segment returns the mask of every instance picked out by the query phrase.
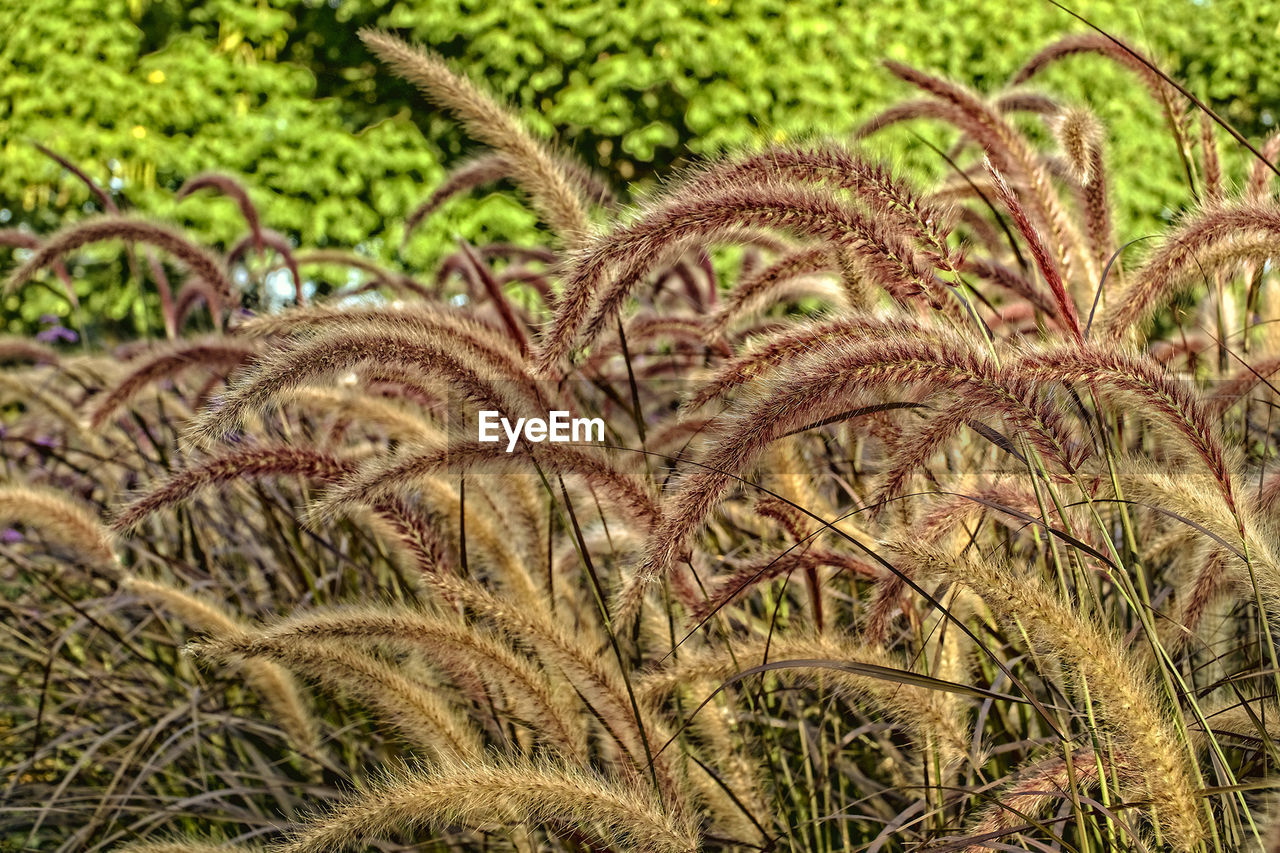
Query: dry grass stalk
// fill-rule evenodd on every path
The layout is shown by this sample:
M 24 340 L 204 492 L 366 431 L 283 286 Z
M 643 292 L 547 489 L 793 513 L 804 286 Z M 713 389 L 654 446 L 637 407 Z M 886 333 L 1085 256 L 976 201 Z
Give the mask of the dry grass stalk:
M 126 405 L 148 386 L 195 367 L 217 370 L 228 373 L 251 360 L 254 354 L 253 348 L 240 343 L 216 340 L 181 344 L 168 351 L 153 355 L 134 368 L 108 392 L 96 401 L 90 416 L 90 426 L 97 430 L 121 408 Z
M 692 853 L 699 848 L 696 834 L 686 820 L 659 806 L 650 793 L 637 786 L 619 784 L 556 764 L 512 760 L 446 764 L 426 773 L 407 770 L 390 774 L 386 781 L 366 789 L 356 800 L 320 817 L 281 849 L 279 853 L 323 853 L 348 849 L 372 837 L 384 836 L 409 829 L 460 826 L 481 830 L 492 826 L 545 825 L 555 831 L 582 834 L 596 844 L 664 853 Z
M 411 743 L 440 760 L 477 760 L 484 752 L 479 734 L 467 718 L 432 686 L 417 683 L 378 658 L 340 644 L 317 639 L 282 638 L 243 633 L 217 632 L 212 639 L 191 644 L 187 647 L 198 656 L 218 662 L 270 662 L 336 692 L 348 695 L 372 708 L 381 719 L 397 730 Z
M 1125 288 L 1108 299 L 1107 308 L 1100 318 L 1100 331 L 1111 340 L 1123 340 L 1130 332 L 1143 326 L 1177 293 L 1177 287 L 1186 283 L 1186 272 L 1195 266 L 1198 257 L 1224 243 L 1255 234 L 1275 241 L 1280 234 L 1280 207 L 1270 200 L 1233 202 L 1224 205 L 1208 206 L 1184 219 L 1178 228 L 1168 235 L 1164 243 L 1131 275 Z
M 356 462 L 316 450 L 286 445 L 265 445 L 235 449 L 171 475 L 168 480 L 139 497 L 118 512 L 112 522 L 112 529 L 122 532 L 134 529 L 153 513 L 184 501 L 201 490 L 217 485 L 266 476 L 301 476 L 321 482 L 334 482 L 356 470 Z
M 315 754 L 319 740 L 317 723 L 300 688 L 284 668 L 270 661 L 250 660 L 243 665 L 245 679 L 277 716 L 296 748 L 307 754 Z M 178 617 L 189 628 L 228 641 L 246 638 L 250 633 L 248 626 L 225 610 L 222 606 L 170 584 L 127 575 L 121 582 L 122 588 Z
M 146 221 L 109 215 L 73 224 L 46 239 L 32 255 L 9 275 L 3 289 L 9 291 L 23 284 L 40 270 L 50 265 L 67 253 L 93 243 L 116 240 L 147 243 L 181 260 L 195 276 L 210 284 L 225 301 L 231 301 L 233 289 L 219 261 L 208 251 L 196 245 L 175 230 Z
M 505 155 L 513 177 L 529 196 L 541 215 L 566 244 L 572 246 L 586 235 L 590 226 L 580 197 L 559 160 L 503 107 L 469 80 L 452 71 L 439 55 L 409 45 L 389 33 L 367 29 L 360 32 L 360 39 L 400 76 L 419 88 L 432 100 L 454 113 L 473 137 Z
M 1087 615 L 1077 613 L 1037 578 L 1025 576 L 1002 564 L 968 554 L 957 556 L 908 544 L 895 546 L 902 559 L 899 565 L 914 576 L 939 575 L 970 587 L 1001 619 L 1012 625 L 1021 625 L 1036 642 L 1065 662 L 1074 674 L 1076 689 L 1088 689 L 1097 715 L 1112 732 L 1120 751 L 1141 772 L 1142 798 L 1154 801 L 1156 814 L 1167 840 L 1179 851 L 1193 851 L 1206 838 L 1188 746 L 1180 738 L 1148 678 L 1116 638 L 1093 624 Z
M 568 760 L 585 761 L 587 756 L 586 730 L 572 705 L 540 669 L 493 636 L 460 622 L 421 612 L 375 608 L 350 608 L 337 611 L 298 615 L 266 628 L 262 638 L 285 645 L 296 639 L 385 647 L 416 652 L 455 673 L 473 668 L 509 696 L 518 714 Z
M 112 573 L 118 571 L 118 560 L 112 535 L 93 511 L 61 492 L 46 488 L 16 484 L 0 485 L 0 526 L 19 524 L 62 547 L 85 558 L 90 566 Z
M 871 675 L 858 675 L 839 669 L 841 663 L 867 664 L 891 670 L 909 669 L 904 662 L 881 647 L 863 645 L 838 636 L 791 633 L 784 637 L 735 644 L 733 650 L 716 650 L 690 655 L 676 663 L 648 674 L 636 685 L 640 695 L 646 703 L 663 703 L 674 694 L 687 692 L 695 703 L 703 701 L 717 686 L 747 668 L 770 662 L 831 662 L 832 668 L 805 665 L 778 671 L 778 676 L 808 684 L 829 686 L 852 701 L 864 701 L 906 728 L 924 756 L 939 755 L 944 766 L 959 763 L 968 755 L 971 738 L 965 711 L 955 706 L 942 692 L 895 682 Z
M 990 844 L 1004 838 L 1018 827 L 1026 825 L 1028 821 L 1040 819 L 1070 796 L 1069 792 L 1094 787 L 1098 781 L 1098 759 L 1090 750 L 1076 750 L 1071 755 L 1070 761 L 1063 757 L 1052 757 L 1039 762 L 1026 770 L 1000 793 L 998 799 L 981 812 L 968 831 L 969 837 L 983 840 L 963 848 L 966 853 L 983 853 L 992 849 Z

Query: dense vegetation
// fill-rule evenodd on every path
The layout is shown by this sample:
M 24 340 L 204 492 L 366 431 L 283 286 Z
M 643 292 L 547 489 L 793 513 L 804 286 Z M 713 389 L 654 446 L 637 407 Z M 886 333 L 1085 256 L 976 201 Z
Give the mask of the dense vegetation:
M 359 26 L 391 27 L 432 46 L 515 105 L 526 123 L 557 137 L 622 195 L 634 181 L 665 173 L 682 158 L 821 134 L 844 134 L 909 91 L 877 65 L 888 57 L 993 91 L 1005 86 L 1025 54 L 1077 28 L 1070 16 L 1046 3 L 1023 4 L 1015 15 L 987 0 L 858 4 L 831 0 L 674 0 L 481 3 L 287 0 L 5 0 L 0 6 L 5 38 L 0 52 L 0 218 L 42 232 L 103 207 L 81 182 L 31 145 L 39 141 L 80 166 L 121 204 L 188 226 L 203 242 L 229 249 L 241 227 L 232 204 L 173 198 L 181 183 L 209 169 L 242 179 L 269 223 L 300 246 L 352 249 L 407 271 L 434 267 L 459 235 L 472 242 L 538 242 L 534 219 L 505 192 L 456 201 L 430 220 L 400 252 L 404 216 L 474 147 L 405 83 L 380 75 L 354 35 Z M 1251 137 L 1268 133 L 1280 95 L 1280 75 L 1270 57 L 1280 6 L 1239 0 L 1116 3 L 1088 0 L 1078 10 L 1114 29 L 1126 32 Z M 1146 164 L 1143 179 L 1115 188 L 1120 233 L 1135 236 L 1155 231 L 1189 199 L 1184 171 L 1157 110 L 1144 100 L 1130 72 L 1082 55 L 1047 71 L 1046 83 L 1066 97 L 1090 104 L 1108 126 L 1110 149 L 1118 162 Z M 78 295 L 103 333 L 130 336 L 159 329 L 160 311 L 145 269 L 124 276 L 123 258 L 113 254 L 77 278 Z M 10 332 L 33 330 L 43 314 L 71 315 L 65 303 L 40 293 L 2 306 Z M 939 158 L 905 132 L 886 140 L 886 154 L 936 177 L 946 170 Z M 918 128 L 930 141 L 945 148 L 954 137 L 941 128 Z M 306 270 L 319 284 L 332 283 L 332 271 Z
M 607 180 L 431 52 L 366 28 L 366 48 L 457 122 L 479 149 L 394 231 L 428 227 L 449 197 L 501 176 L 539 222 L 539 244 L 458 240 L 436 267 L 410 273 L 331 246 L 293 246 L 241 182 L 217 172 L 185 179 L 170 204 L 197 197 L 235 212 L 236 234 L 215 246 L 201 229 L 115 209 L 37 234 L 4 232 L 19 248 L 4 284 L 11 294 L 72 292 L 101 244 L 120 247 L 119 271 L 155 292 L 164 336 L 113 346 L 69 344 L 64 326 L 0 341 L 4 478 L 0 488 L 0 837 L 18 849 L 207 853 L 212 850 L 329 851 L 382 843 L 426 850 L 1280 850 L 1280 830 L 1267 795 L 1275 780 L 1280 570 L 1274 376 L 1280 369 L 1273 260 L 1280 251 L 1279 134 L 1251 141 L 1122 43 L 1086 30 L 1035 54 L 990 96 L 893 60 L 883 70 L 912 94 L 861 124 L 850 140 L 777 143 L 684 170 L 634 207 L 619 203 Z M 1095 112 L 1035 85 L 1084 51 L 1124 69 L 1127 97 L 1161 118 L 1164 136 L 1147 140 L 1183 171 L 1181 217 L 1157 237 L 1127 246 L 1113 199 L 1151 175 L 1147 162 L 1119 161 Z M 475 440 L 478 410 L 536 418 L 558 409 L 605 422 L 605 442 L 489 444 Z M 948 170 L 918 174 L 883 163 L 864 146 L 907 123 L 949 132 Z M 313 291 L 300 269 L 354 270 Z M 104 191 L 71 160 L 65 164 L 85 193 Z

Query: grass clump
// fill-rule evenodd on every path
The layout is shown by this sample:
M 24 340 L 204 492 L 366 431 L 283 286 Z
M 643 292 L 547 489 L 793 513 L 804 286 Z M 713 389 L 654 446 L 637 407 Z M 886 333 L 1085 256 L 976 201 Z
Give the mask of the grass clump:
M 488 147 L 408 217 L 430 217 L 441 195 L 511 176 L 549 228 L 547 248 L 460 245 L 431 283 L 335 250 L 295 251 L 263 227 L 242 188 L 217 175 L 189 183 L 237 198 L 251 232 L 223 257 L 166 227 L 112 214 L 36 239 L 9 285 L 24 285 L 92 240 L 136 242 L 180 259 L 186 277 L 165 316 L 173 340 L 78 353 L 6 343 L 0 554 L 5 558 L 0 761 L 4 774 L 3 836 L 31 849 L 328 851 L 393 841 L 435 850 L 688 850 L 1007 849 L 1224 851 L 1268 848 L 1278 658 L 1270 626 L 1280 606 L 1273 376 L 1280 361 L 1271 291 L 1279 209 L 1261 165 L 1235 193 L 1216 153 L 1216 124 L 1197 122 L 1194 104 L 1142 59 L 1092 37 L 1071 39 L 1036 56 L 1008 91 L 989 97 L 912 68 L 887 66 L 920 96 L 868 124 L 866 135 L 914 119 L 946 125 L 952 177 L 926 189 L 851 144 L 783 145 L 702 165 L 631 208 L 434 55 L 372 31 L 364 41 Z M 1139 70 L 1181 140 L 1200 139 L 1193 167 L 1206 191 L 1139 259 L 1117 249 L 1108 193 L 1127 176 L 1106 160 L 1106 130 L 1090 112 L 1020 86 L 1049 61 L 1097 50 Z M 271 315 L 247 310 L 238 282 L 334 263 L 366 275 L 346 291 Z M 476 439 L 478 411 L 533 418 L 557 409 L 605 422 L 604 442 L 490 444 Z M 738 247 L 739 272 L 723 278 L 722 246 Z

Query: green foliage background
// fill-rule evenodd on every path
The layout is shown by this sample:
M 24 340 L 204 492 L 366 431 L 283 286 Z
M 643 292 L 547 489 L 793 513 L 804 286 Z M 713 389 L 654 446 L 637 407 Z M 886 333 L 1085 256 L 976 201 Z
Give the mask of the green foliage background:
M 532 125 L 559 138 L 620 185 L 652 176 L 693 155 L 813 134 L 843 134 L 872 113 L 907 93 L 877 65 L 881 58 L 901 59 L 992 91 L 1043 44 L 1084 27 L 1044 0 L 631 0 L 417 0 L 0 0 L 0 226 L 25 225 L 42 232 L 97 208 L 86 188 L 30 146 L 35 139 L 62 153 L 140 210 L 190 227 L 204 239 L 226 246 L 244 231 L 233 202 L 205 193 L 175 204 L 172 191 L 197 171 L 218 170 L 243 177 L 269 224 L 308 246 L 343 246 L 410 269 L 426 269 L 459 235 L 473 241 L 536 239 L 534 219 L 509 194 L 496 192 L 456 201 L 416 235 L 404 258 L 397 257 L 401 219 L 472 146 L 410 88 L 377 69 L 354 35 L 359 26 L 387 26 L 435 48 L 519 107 Z M 1280 65 L 1273 61 L 1280 31 L 1280 3 L 1238 0 L 1075 0 L 1074 9 L 1146 49 L 1253 138 L 1267 134 L 1280 110 Z M 1132 76 L 1095 57 L 1068 59 L 1038 85 L 1093 105 L 1108 123 L 1123 238 L 1149 233 L 1188 199 L 1176 154 L 1156 108 Z M 155 327 L 149 285 L 128 279 L 127 267 L 115 256 L 78 280 L 87 315 L 115 317 L 125 332 Z M 45 291 L 29 288 L 3 305 L 11 329 L 29 328 L 39 314 L 62 307 Z M 936 159 L 899 127 L 877 142 L 894 155 L 936 170 Z M 940 128 L 919 124 L 913 128 L 937 143 L 948 140 Z

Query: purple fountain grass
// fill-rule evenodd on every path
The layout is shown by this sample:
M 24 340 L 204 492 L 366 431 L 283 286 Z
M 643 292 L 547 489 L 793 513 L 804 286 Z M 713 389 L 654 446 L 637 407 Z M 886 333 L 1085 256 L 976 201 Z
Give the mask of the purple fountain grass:
M 219 173 L 208 172 L 196 175 L 186 180 L 175 195 L 175 200 L 181 200 L 203 189 L 213 189 L 235 201 L 249 228 L 256 249 L 260 252 L 266 247 L 265 235 L 258 210 L 250 198 L 247 190 L 241 183 L 231 176 Z
M 712 241 L 743 228 L 766 228 L 787 231 L 799 237 L 822 240 L 855 253 L 865 273 L 902 303 L 922 297 L 939 306 L 951 300 L 928 260 L 897 232 L 834 197 L 807 189 L 759 184 L 729 187 L 677 198 L 669 204 L 660 204 L 633 223 L 597 240 L 574 261 L 559 303 L 555 323 L 534 363 L 539 375 L 551 375 L 580 337 L 588 344 L 611 322 L 632 289 L 650 269 L 654 259 L 667 256 L 673 246 L 692 239 Z M 612 268 L 618 268 L 607 288 L 600 290 Z
M 423 91 L 425 95 L 455 114 L 473 137 L 507 156 L 513 177 L 529 196 L 538 211 L 567 245 L 573 245 L 589 232 L 589 224 L 582 200 L 557 156 L 553 155 L 544 144 L 537 140 L 503 107 L 469 80 L 452 71 L 440 57 L 423 49 L 414 47 L 387 33 L 366 29 L 359 33 L 361 40 L 399 75 Z
M 225 484 L 264 477 L 299 476 L 324 483 L 333 483 L 357 470 L 358 460 L 341 458 L 317 449 L 279 444 L 236 448 L 172 474 L 167 480 L 138 497 L 116 513 L 111 528 L 119 532 L 132 531 L 149 516 L 162 509 L 181 503 L 204 489 Z
M 254 359 L 256 351 L 252 345 L 220 338 L 213 338 L 207 340 L 181 343 L 167 350 L 152 354 L 130 369 L 127 374 L 104 394 L 94 400 L 89 422 L 93 429 L 99 428 L 147 387 L 165 379 L 170 379 L 181 372 L 196 368 L 211 370 L 224 377 Z
M 508 178 L 516 177 L 518 172 L 509 155 L 502 151 L 490 151 L 467 160 L 450 170 L 445 179 L 429 196 L 406 216 L 400 245 L 402 253 L 414 230 L 452 198 L 467 191 Z M 562 157 L 556 159 L 568 180 L 579 188 L 586 200 L 611 207 L 615 202 L 612 192 L 604 181 L 576 160 Z
M 190 436 L 199 443 L 212 442 L 239 426 L 250 414 L 274 407 L 282 395 L 313 380 L 329 378 L 365 365 L 400 365 L 415 368 L 447 379 L 451 387 L 466 399 L 512 414 L 528 410 L 546 412 L 551 409 L 541 387 L 529 380 L 520 368 L 508 370 L 509 362 L 499 353 L 480 346 L 458 349 L 456 340 L 410 328 L 390 328 L 352 322 L 331 332 L 322 333 L 263 357 L 236 382 L 217 408 L 207 412 L 194 426 Z
M 1007 417 L 1024 429 L 1027 439 L 1059 470 L 1072 471 L 1075 440 L 1064 429 L 1060 415 L 1037 398 L 1018 396 L 1027 386 L 1023 377 L 1000 369 L 980 351 L 956 339 L 922 340 L 899 336 L 867 342 L 838 340 L 820 344 L 809 356 L 795 360 L 765 392 L 758 391 L 747 404 L 738 407 L 721 423 L 718 439 L 663 505 L 663 521 L 651 535 L 644 559 L 623 596 L 625 611 L 634 615 L 645 586 L 666 574 L 731 486 L 736 476 L 748 471 L 771 442 L 791 432 L 875 399 L 876 391 L 893 386 L 899 397 L 910 387 L 955 391 L 974 408 Z
M 1206 207 L 1188 216 L 1145 261 L 1141 267 L 1133 271 L 1125 288 L 1108 300 L 1108 306 L 1101 318 L 1099 331 L 1109 339 L 1122 340 L 1130 331 L 1146 324 L 1176 293 L 1175 286 L 1186 282 L 1180 275 L 1186 268 L 1195 268 L 1198 256 L 1226 242 L 1237 240 L 1243 235 L 1258 234 L 1274 240 L 1280 233 L 1280 207 L 1272 200 L 1258 202 L 1245 201 Z
M 71 251 L 95 243 L 114 240 L 122 240 L 145 243 L 166 252 L 186 264 L 192 273 L 212 285 L 224 300 L 231 301 L 233 289 L 219 261 L 207 250 L 194 244 L 178 231 L 147 221 L 106 215 L 71 224 L 42 242 L 33 255 L 11 273 L 5 283 L 4 289 L 11 290 L 23 284 L 39 271 Z
M 988 159 L 984 158 L 983 163 L 992 178 L 997 197 L 1010 214 L 1025 239 L 1029 250 L 1055 301 L 1057 318 L 1077 342 L 1083 341 L 1077 310 L 1063 280 L 1063 274 L 1021 202 L 1004 178 Z

